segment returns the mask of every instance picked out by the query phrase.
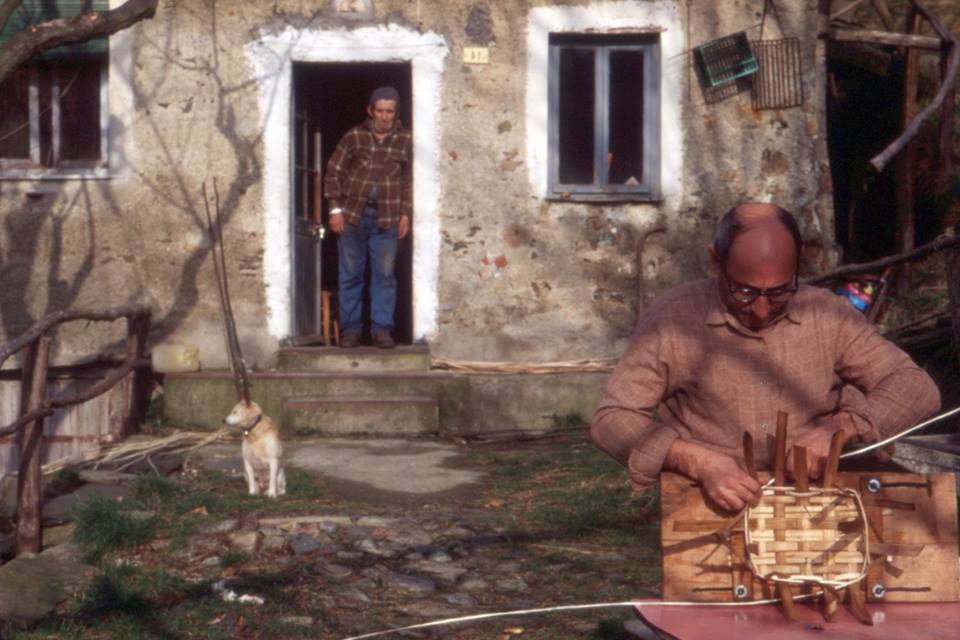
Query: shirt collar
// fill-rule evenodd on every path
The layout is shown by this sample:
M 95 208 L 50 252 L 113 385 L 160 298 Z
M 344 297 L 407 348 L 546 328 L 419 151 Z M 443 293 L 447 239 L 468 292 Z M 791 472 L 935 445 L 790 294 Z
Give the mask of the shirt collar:
M 718 275 L 709 281 L 710 293 L 707 298 L 707 308 L 704 323 L 711 326 L 720 326 L 727 324 L 738 331 L 754 336 L 760 336 L 761 333 L 753 331 L 743 326 L 727 309 L 720 296 L 720 279 Z M 773 326 L 786 320 L 799 326 L 809 313 L 802 299 L 797 300 L 800 296 L 799 290 L 788 303 L 785 315 Z

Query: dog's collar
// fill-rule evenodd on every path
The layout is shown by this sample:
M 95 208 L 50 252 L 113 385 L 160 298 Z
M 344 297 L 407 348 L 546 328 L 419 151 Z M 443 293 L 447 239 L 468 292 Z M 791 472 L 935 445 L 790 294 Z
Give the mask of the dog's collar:
M 263 415 L 264 414 L 260 413 L 251 424 L 243 428 L 243 436 L 246 437 L 252 432 L 262 419 Z

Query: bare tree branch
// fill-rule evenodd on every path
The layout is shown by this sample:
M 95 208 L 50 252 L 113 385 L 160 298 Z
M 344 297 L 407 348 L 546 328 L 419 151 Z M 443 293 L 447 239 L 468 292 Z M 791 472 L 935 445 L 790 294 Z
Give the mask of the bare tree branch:
M 817 285 L 827 282 L 835 278 L 878 270 L 890 266 L 918 260 L 936 252 L 960 245 L 960 236 L 941 236 L 935 240 L 908 253 L 889 256 L 866 263 L 844 265 L 834 270 L 802 279 L 803 284 Z
M 13 340 L 0 347 L 0 367 L 9 356 L 21 350 L 48 330 L 52 326 L 69 320 L 84 319 L 94 321 L 113 321 L 123 317 L 144 316 L 149 316 L 151 310 L 145 305 L 128 305 L 105 310 L 83 309 L 72 309 L 57 311 L 46 316 L 36 323 L 28 330 Z
M 58 19 L 30 27 L 16 34 L 11 40 L 0 46 L 0 83 L 22 64 L 36 54 L 59 46 L 84 42 L 94 38 L 108 36 L 154 16 L 159 0 L 129 0 L 116 9 L 99 12 L 88 12 L 69 19 Z M 12 0 L 8 0 L 0 8 L 0 12 L 4 11 Z
M 0 31 L 2 31 L 6 25 L 10 17 L 21 3 L 21 0 L 4 0 L 3 4 L 0 7 Z

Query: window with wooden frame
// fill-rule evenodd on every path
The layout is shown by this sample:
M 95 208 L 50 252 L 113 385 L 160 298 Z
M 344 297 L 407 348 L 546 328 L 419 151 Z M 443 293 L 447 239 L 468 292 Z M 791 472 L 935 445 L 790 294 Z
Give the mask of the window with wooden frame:
M 0 85 L 0 171 L 7 175 L 23 172 L 46 174 L 85 172 L 105 167 L 108 162 L 108 42 L 105 37 L 87 42 L 61 47 L 43 53 L 20 67 Z M 26 27 L 62 17 L 72 17 L 83 11 L 108 9 L 107 0 L 24 0 L 0 33 L 0 42 L 5 42 Z
M 574 200 L 647 201 L 660 199 L 659 102 L 660 79 L 659 36 L 652 35 L 551 34 L 549 45 L 549 159 L 548 176 L 551 197 Z

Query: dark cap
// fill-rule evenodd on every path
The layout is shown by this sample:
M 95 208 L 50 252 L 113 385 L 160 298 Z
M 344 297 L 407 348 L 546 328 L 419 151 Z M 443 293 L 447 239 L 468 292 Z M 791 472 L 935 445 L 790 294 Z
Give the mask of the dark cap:
M 371 93 L 369 104 L 370 107 L 375 106 L 376 102 L 382 100 L 394 101 L 399 104 L 399 93 L 395 88 L 388 86 L 384 86 L 376 89 Z

